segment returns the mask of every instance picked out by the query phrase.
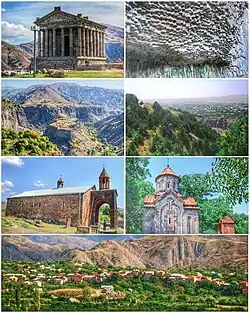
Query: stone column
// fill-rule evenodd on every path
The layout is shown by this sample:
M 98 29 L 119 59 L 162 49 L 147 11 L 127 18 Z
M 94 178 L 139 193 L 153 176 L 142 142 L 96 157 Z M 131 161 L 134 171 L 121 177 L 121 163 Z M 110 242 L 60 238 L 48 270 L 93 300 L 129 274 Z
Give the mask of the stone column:
M 78 27 L 78 56 L 82 56 L 82 28 L 80 27 Z
M 85 25 L 82 29 L 82 55 L 85 56 L 86 56 L 86 49 L 85 34 Z
M 73 30 L 70 26 L 69 31 L 69 52 L 70 56 L 73 56 Z
M 52 40 L 53 42 L 52 33 L 51 29 L 47 30 L 49 31 L 49 40 L 48 51 L 48 55 L 50 58 L 53 54 L 52 51 L 53 53 Z
M 56 56 L 56 28 L 54 28 L 52 29 L 53 41 L 53 52 L 52 56 Z
M 101 33 L 101 39 L 102 37 L 101 42 L 101 49 L 102 57 L 106 56 L 105 55 L 105 49 L 104 36 L 104 32 Z
M 98 34 L 98 57 L 101 57 L 101 33 L 99 29 Z
M 48 42 L 49 38 L 48 33 L 48 29 L 46 28 L 44 32 L 45 33 L 44 44 L 44 57 L 48 57 Z
M 61 56 L 64 57 L 65 56 L 65 52 L 64 47 L 65 43 L 64 39 L 65 41 L 64 34 L 64 28 L 61 28 Z
M 96 36 L 96 31 L 94 28 L 93 33 L 93 57 L 96 57 L 96 49 L 97 47 L 96 42 L 97 34 Z
M 89 56 L 89 29 L 87 28 L 85 28 L 85 48 L 86 56 Z
M 41 57 L 41 32 L 39 29 L 38 34 L 38 57 Z
M 89 56 L 92 57 L 93 57 L 93 31 L 94 30 L 90 29 L 90 51 Z

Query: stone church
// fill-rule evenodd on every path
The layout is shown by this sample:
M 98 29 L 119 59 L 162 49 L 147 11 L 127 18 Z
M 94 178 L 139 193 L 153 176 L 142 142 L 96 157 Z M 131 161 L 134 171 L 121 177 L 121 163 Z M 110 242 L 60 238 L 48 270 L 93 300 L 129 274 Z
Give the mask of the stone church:
M 37 45 L 38 49 L 37 66 L 38 69 L 47 68 L 68 69 L 83 68 L 87 65 L 98 65 L 106 63 L 105 50 L 105 44 L 104 40 L 106 26 L 89 20 L 88 16 L 83 16 L 80 13 L 75 15 L 62 11 L 60 7 L 55 7 L 53 11 L 42 17 L 38 17 L 34 23 L 38 28 L 38 40 Z
M 117 228 L 118 219 L 117 198 L 118 194 L 116 189 L 111 189 L 111 183 L 110 178 L 104 167 L 99 177 L 99 189 L 97 190 L 95 186 L 64 187 L 64 182 L 61 177 L 57 182 L 56 188 L 31 191 L 26 191 L 7 199 L 6 216 L 12 216 L 29 219 L 37 219 L 49 223 L 64 224 L 68 226 L 76 226 L 79 233 L 97 233 L 100 225 L 99 217 L 100 207 L 105 204 L 109 204 L 110 218 L 110 226 L 113 230 Z
M 199 233 L 199 209 L 194 198 L 191 197 L 185 198 L 179 193 L 179 176 L 168 166 L 155 178 L 156 186 L 156 193 L 145 197 L 144 202 L 144 207 L 143 234 L 195 234 Z

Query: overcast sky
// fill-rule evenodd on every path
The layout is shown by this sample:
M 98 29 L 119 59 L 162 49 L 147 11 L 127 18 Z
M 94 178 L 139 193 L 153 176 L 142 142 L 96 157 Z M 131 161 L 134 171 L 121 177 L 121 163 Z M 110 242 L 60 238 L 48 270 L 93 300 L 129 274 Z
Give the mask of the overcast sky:
M 247 80 L 235 79 L 164 79 L 130 79 L 125 80 L 125 92 L 135 94 L 140 100 L 155 99 L 163 99 L 186 98 L 214 97 L 221 96 L 241 94 L 247 94 L 248 87 L 247 86 Z
M 100 23 L 108 24 L 124 28 L 124 6 L 123 1 L 119 1 L 99 2 L 100 1 L 84 2 L 80 1 L 74 2 L 48 2 L 42 1 L 32 2 L 34 1 L 26 2 L 18 1 L 16 2 L 2 2 L 2 39 L 13 44 L 18 44 L 28 42 L 33 39 L 33 35 L 30 29 L 31 26 L 37 17 L 41 17 L 53 11 L 54 6 L 60 6 L 63 11 L 74 14 L 81 13 L 85 16 L 88 16 L 90 20 Z

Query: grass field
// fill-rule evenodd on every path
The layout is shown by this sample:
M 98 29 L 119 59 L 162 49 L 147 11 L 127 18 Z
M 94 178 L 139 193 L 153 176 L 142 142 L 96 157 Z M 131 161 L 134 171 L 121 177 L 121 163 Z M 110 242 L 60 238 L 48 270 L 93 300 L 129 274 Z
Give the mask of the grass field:
M 8 216 L 8 217 L 4 216 L 3 218 L 2 216 L 2 233 L 7 234 L 46 234 L 75 234 L 76 232 L 76 227 L 70 227 L 66 228 L 65 225 L 59 225 L 46 223 L 42 222 L 40 227 L 39 225 L 39 227 L 34 224 L 31 224 L 29 220 L 24 220 L 26 219 L 12 217 Z M 116 235 L 117 234 L 123 234 L 125 229 L 119 228 L 118 227 Z
M 102 71 L 88 70 L 86 71 L 73 71 L 65 72 L 65 77 L 63 78 L 123 78 L 124 76 L 124 71 L 122 70 L 104 70 Z M 21 75 L 10 76 L 5 78 L 33 78 L 33 74 L 19 74 Z M 50 77 L 46 77 L 45 74 L 40 73 L 36 75 L 36 78 L 52 78 Z

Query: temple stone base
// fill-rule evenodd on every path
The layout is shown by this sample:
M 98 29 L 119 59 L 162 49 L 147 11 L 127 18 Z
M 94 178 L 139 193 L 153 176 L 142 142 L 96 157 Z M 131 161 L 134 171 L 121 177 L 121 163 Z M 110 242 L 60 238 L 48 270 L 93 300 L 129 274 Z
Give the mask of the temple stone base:
M 66 69 L 70 70 L 75 69 L 89 69 L 94 68 L 97 66 L 105 65 L 106 63 L 106 58 L 104 57 L 37 57 L 36 62 L 37 68 L 38 70 L 47 69 Z M 33 64 L 33 60 L 32 58 L 32 63 L 30 64 Z

